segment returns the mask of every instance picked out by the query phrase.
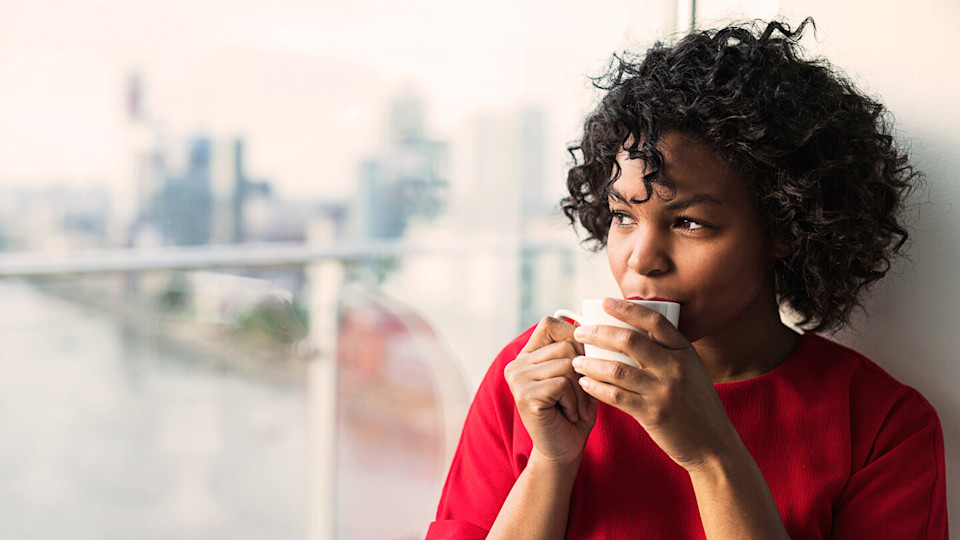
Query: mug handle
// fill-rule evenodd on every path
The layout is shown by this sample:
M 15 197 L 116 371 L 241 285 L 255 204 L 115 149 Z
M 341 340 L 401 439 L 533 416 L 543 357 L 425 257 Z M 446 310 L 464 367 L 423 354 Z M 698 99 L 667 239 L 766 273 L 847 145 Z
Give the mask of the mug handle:
M 565 309 L 558 309 L 553 316 L 555 318 L 564 317 L 574 321 L 581 325 L 583 324 L 581 315 L 569 310 Z

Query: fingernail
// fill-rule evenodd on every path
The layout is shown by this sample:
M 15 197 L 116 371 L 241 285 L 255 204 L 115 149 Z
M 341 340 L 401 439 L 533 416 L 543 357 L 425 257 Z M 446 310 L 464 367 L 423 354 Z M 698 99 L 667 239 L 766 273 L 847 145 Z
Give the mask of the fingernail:
M 622 303 L 619 299 L 608 297 L 603 299 L 603 307 L 610 309 L 615 309 L 619 307 Z
M 574 331 L 574 337 L 579 339 L 587 337 L 593 333 L 593 325 L 586 325 L 584 326 L 578 326 Z
M 574 370 L 578 370 L 582 363 L 582 357 L 577 356 L 579 357 L 575 357 L 572 361 L 572 365 L 574 369 Z

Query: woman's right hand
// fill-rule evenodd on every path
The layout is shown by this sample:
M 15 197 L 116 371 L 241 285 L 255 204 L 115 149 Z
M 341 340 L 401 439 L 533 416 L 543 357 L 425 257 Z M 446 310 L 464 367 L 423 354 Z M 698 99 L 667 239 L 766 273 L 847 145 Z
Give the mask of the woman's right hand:
M 585 393 L 578 382 L 580 375 L 573 370 L 572 358 L 584 354 L 582 345 L 573 338 L 574 325 L 553 317 L 546 317 L 537 326 L 527 344 L 515 360 L 506 365 L 504 375 L 516 402 L 521 419 L 532 440 L 535 451 L 544 459 L 559 465 L 570 465 L 579 461 L 589 434 L 596 420 L 598 401 Z

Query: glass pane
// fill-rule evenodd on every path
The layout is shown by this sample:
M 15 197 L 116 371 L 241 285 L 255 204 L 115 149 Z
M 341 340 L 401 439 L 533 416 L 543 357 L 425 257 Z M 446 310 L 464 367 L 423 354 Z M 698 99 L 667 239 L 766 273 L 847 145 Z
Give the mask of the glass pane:
M 292 538 L 406 539 L 422 537 L 433 515 L 466 409 L 491 360 L 510 339 L 554 310 L 614 290 L 602 256 L 585 255 L 556 207 L 563 193 L 568 142 L 576 138 L 596 95 L 587 77 L 602 72 L 611 53 L 672 31 L 678 12 L 676 0 L 637 3 L 618 0 L 553 4 L 537 1 L 375 3 L 174 1 L 46 0 L 4 3 L 0 24 L 0 298 L 8 308 L 0 316 L 0 412 L 7 427 L 0 436 L 0 536 L 20 538 Z

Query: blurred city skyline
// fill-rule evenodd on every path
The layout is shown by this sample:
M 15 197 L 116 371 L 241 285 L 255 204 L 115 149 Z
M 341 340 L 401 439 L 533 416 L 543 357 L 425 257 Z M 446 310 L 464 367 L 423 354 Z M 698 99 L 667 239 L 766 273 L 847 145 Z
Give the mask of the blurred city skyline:
M 562 171 L 565 143 L 573 139 L 595 95 L 586 78 L 601 71 L 613 52 L 642 44 L 671 31 L 676 8 L 673 0 L 652 2 L 642 13 L 626 2 L 556 4 L 538 1 L 454 5 L 432 0 L 409 3 L 375 2 L 340 3 L 286 2 L 122 2 L 113 0 L 27 1 L 1 0 L 0 9 L 0 187 L 24 184 L 104 185 L 117 199 L 134 197 L 126 163 L 129 135 L 125 107 L 128 78 L 141 77 L 143 108 L 170 137 L 244 138 L 248 145 L 249 171 L 269 180 L 280 196 L 345 199 L 351 196 L 359 177 L 358 164 L 380 146 L 391 100 L 405 93 L 416 93 L 425 100 L 429 133 L 452 143 L 456 170 L 456 142 L 476 118 L 495 111 L 536 106 L 545 112 L 548 127 L 544 135 L 554 174 Z

